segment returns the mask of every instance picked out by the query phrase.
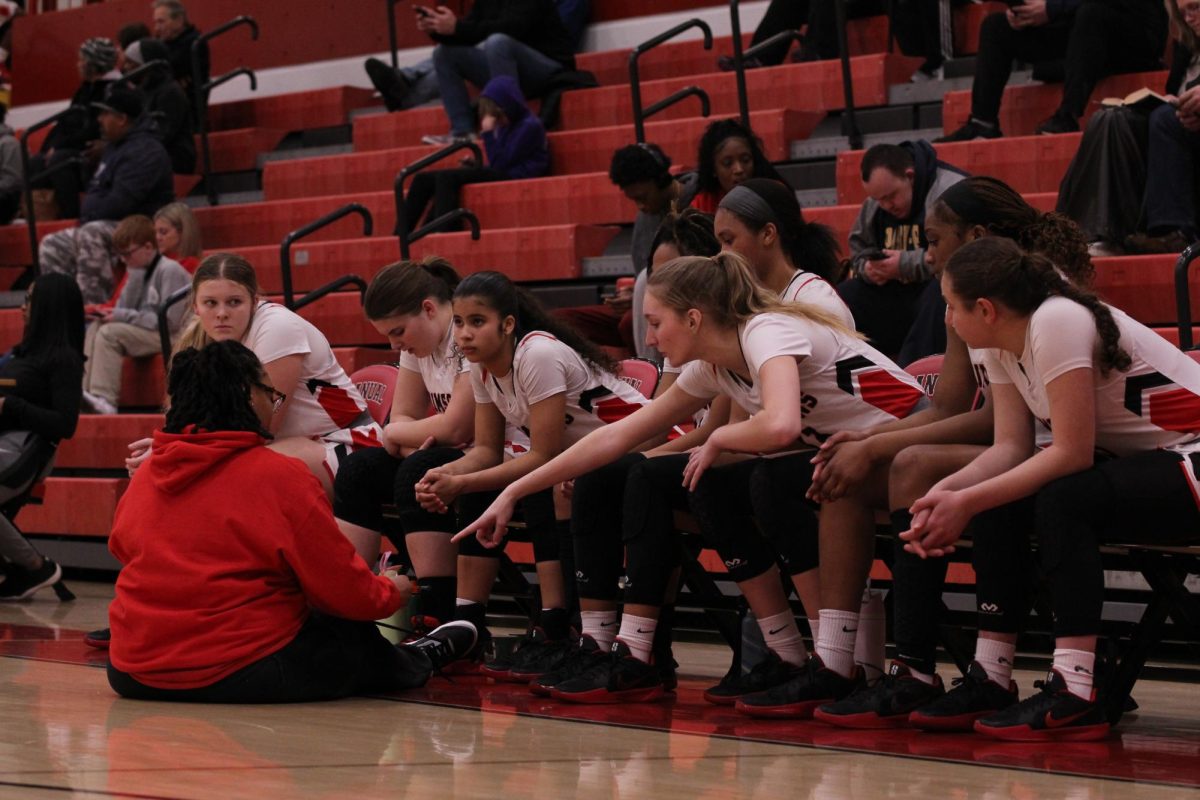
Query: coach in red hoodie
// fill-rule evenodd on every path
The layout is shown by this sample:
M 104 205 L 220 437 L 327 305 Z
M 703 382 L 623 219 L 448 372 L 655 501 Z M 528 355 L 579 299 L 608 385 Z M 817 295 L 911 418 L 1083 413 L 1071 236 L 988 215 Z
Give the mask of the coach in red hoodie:
M 409 581 L 401 575 L 374 576 L 336 527 L 325 493 L 303 463 L 264 447 L 270 417 L 284 397 L 272 387 L 253 353 L 237 342 L 222 342 L 176 354 L 169 377 L 171 404 L 163 431 L 155 433 L 153 457 L 135 474 L 117 510 L 108 546 L 123 566 L 110 610 L 111 638 L 109 683 L 122 696 L 146 699 L 221 702 L 285 702 L 323 699 L 424 684 L 432 669 L 474 645 L 475 633 L 458 625 L 407 646 L 392 647 L 370 621 L 392 615 L 403 604 Z

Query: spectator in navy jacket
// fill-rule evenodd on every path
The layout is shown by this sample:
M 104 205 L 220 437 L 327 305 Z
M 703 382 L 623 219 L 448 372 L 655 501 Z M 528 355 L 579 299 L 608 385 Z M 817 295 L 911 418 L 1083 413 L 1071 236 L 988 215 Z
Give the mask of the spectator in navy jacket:
M 539 177 L 548 174 L 550 164 L 546 132 L 540 120 L 529 110 L 516 79 L 503 75 L 488 82 L 479 98 L 479 118 L 488 166 L 477 165 L 464 158 L 464 168 L 421 172 L 414 176 L 405 201 L 406 217 L 411 231 L 419 228 L 418 221 L 432 199 L 430 221 L 459 207 L 459 192 L 462 186 L 473 183 Z
M 161 207 L 174 199 L 171 159 L 159 139 L 152 120 L 143 117 L 143 99 L 140 93 L 115 85 L 103 102 L 98 103 L 101 134 L 107 145 L 99 166 L 83 200 L 79 226 L 47 235 L 38 247 L 41 269 L 45 272 L 62 272 L 76 278 L 87 304 L 104 303 L 112 295 L 114 254 L 112 250 L 112 233 L 121 219 L 136 214 L 151 216 Z

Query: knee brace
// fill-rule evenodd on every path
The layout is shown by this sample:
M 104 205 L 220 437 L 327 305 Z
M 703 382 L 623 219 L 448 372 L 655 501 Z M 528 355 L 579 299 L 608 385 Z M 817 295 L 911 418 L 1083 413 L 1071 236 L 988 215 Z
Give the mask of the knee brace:
M 463 456 L 463 452 L 453 448 L 440 447 L 414 452 L 402 462 L 396 472 L 394 488 L 395 501 L 403 530 L 409 532 L 441 531 L 455 533 L 457 520 L 452 508 L 448 513 L 436 513 L 424 510 L 416 501 L 415 484 L 420 481 L 429 470 L 457 460 Z
M 391 457 L 383 447 L 360 450 L 348 455 L 340 461 L 339 469 L 334 481 L 333 509 L 335 517 L 355 525 L 372 530 L 381 531 L 384 523 L 381 511 L 382 505 L 393 503 L 392 477 L 399 468 L 401 460 Z
M 739 583 L 760 576 L 777 563 L 777 554 L 757 528 L 749 513 L 749 476 L 753 462 L 742 462 L 728 467 L 708 469 L 689 496 L 689 504 L 700 525 L 706 543 L 718 552 L 731 578 Z

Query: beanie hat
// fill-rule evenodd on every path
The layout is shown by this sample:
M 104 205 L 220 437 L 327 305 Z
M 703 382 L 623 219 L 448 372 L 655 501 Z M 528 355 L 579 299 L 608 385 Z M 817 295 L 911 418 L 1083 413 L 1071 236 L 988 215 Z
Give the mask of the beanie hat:
M 116 66 L 118 55 L 117 47 L 109 38 L 95 37 L 86 40 L 80 47 L 80 55 L 87 66 L 94 72 L 102 74 L 110 71 Z

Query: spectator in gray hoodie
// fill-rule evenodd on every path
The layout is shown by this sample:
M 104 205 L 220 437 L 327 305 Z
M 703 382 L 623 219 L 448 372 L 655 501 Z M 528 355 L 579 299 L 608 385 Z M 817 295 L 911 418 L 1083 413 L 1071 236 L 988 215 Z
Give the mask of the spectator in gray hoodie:
M 157 315 L 158 307 L 174 292 L 189 285 L 192 277 L 180 264 L 158 252 L 153 220 L 143 215 L 134 215 L 123 220 L 113 232 L 113 245 L 127 269 L 126 281 L 114 307 L 90 310 L 91 321 L 86 334 L 84 349 L 86 358 L 83 382 L 83 402 L 98 414 L 117 414 L 123 357 L 153 355 L 161 349 Z M 174 305 L 168 314 L 168 323 L 172 338 L 178 335 L 189 305 L 181 302 Z
M 6 124 L 7 106 L 0 102 L 0 225 L 9 224 L 16 215 L 22 191 L 23 175 L 19 144 L 11 127 Z

